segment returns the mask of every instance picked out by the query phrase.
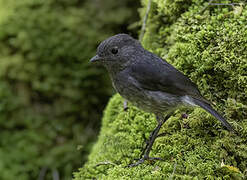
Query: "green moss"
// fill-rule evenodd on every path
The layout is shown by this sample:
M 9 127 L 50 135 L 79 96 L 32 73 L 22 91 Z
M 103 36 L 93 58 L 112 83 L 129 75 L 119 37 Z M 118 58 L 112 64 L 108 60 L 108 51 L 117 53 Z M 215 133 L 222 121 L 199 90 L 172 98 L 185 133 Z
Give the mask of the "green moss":
M 217 110 L 221 111 L 238 132 L 238 136 L 223 129 L 222 125 L 213 117 L 202 109 L 196 108 L 192 110 L 184 109 L 178 110 L 163 126 L 160 133 L 166 133 L 161 137 L 157 138 L 151 152 L 151 156 L 162 157 L 165 161 L 147 162 L 133 168 L 125 168 L 133 159 L 138 157 L 144 144 L 144 139 L 147 138 L 156 125 L 154 115 L 146 113 L 130 105 L 128 112 L 123 111 L 122 98 L 116 94 L 110 101 L 105 111 L 103 119 L 103 124 L 99 138 L 93 149 L 85 166 L 75 173 L 75 180 L 84 179 L 166 179 L 170 178 L 179 179 L 244 179 L 247 175 L 247 85 L 247 33 L 246 29 L 247 23 L 247 6 L 210 6 L 204 10 L 206 4 L 201 1 L 157 1 L 153 2 L 143 42 L 145 47 L 164 58 L 191 78 L 198 86 L 203 95 L 212 102 Z M 190 115 L 187 119 L 182 119 L 180 114 L 186 112 Z M 177 3 L 183 3 L 183 8 L 178 9 Z M 242 8 L 240 14 L 238 8 Z
M 99 130 L 101 114 L 108 99 L 112 94 L 112 88 L 104 69 L 89 65 L 89 59 L 95 55 L 96 48 L 99 42 L 116 32 L 127 29 L 127 25 L 138 19 L 138 13 L 134 11 L 138 5 L 138 1 L 126 0 L 121 1 L 109 0 L 100 1 L 96 3 L 90 0 L 23 0 L 19 1 L 13 0 L 0 0 L 0 131 L 0 180 L 56 179 L 53 175 L 59 174 L 60 179 L 71 179 L 72 172 L 82 166 L 85 161 Z M 104 29 L 104 35 L 100 32 Z
M 152 179 L 155 175 L 156 179 L 167 178 L 171 176 L 175 166 L 175 172 L 173 176 L 178 178 L 181 177 L 187 178 L 196 177 L 200 179 L 206 177 L 242 177 L 246 168 L 247 150 L 246 145 L 243 144 L 246 140 L 219 128 L 219 124 L 215 127 L 213 126 L 218 121 L 199 108 L 197 108 L 191 113 L 189 119 L 181 120 L 181 112 L 179 111 L 164 124 L 161 130 L 165 135 L 156 139 L 150 156 L 163 157 L 165 161 L 147 162 L 137 167 L 131 168 L 125 168 L 132 160 L 140 155 L 143 144 L 144 137 L 148 138 L 149 134 L 155 127 L 156 121 L 153 115 L 139 110 L 135 106 L 130 105 L 128 112 L 123 111 L 122 105 L 123 101 L 119 95 L 115 95 L 110 101 L 104 113 L 103 124 L 98 142 L 94 147 L 89 157 L 88 163 L 81 169 L 79 173 L 75 173 L 75 179 L 90 179 L 94 178 L 101 179 L 112 179 L 116 178 L 129 179 L 137 178 Z M 240 173 L 230 169 L 221 166 L 222 161 L 227 165 L 231 165 L 240 169 Z

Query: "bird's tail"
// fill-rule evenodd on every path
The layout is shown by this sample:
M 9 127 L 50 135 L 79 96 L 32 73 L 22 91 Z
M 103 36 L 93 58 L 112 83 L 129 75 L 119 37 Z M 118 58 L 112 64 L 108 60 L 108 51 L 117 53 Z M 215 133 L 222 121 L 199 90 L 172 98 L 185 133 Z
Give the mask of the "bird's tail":
M 193 102 L 197 105 L 204 109 L 219 120 L 229 131 L 234 131 L 234 130 L 230 124 L 216 111 L 212 108 L 210 104 L 207 103 L 197 99 L 193 98 Z

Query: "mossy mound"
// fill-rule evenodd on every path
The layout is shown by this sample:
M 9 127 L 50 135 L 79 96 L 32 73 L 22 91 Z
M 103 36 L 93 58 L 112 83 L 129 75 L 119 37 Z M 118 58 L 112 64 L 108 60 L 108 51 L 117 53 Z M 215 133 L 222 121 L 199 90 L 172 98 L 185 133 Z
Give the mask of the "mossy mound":
M 127 112 L 123 111 L 123 100 L 119 95 L 115 95 L 109 103 L 104 115 L 102 127 L 98 142 L 94 147 L 89 157 L 88 163 L 81 169 L 79 173 L 75 173 L 75 179 L 120 179 L 151 179 L 155 178 L 160 179 L 168 178 L 172 176 L 174 177 L 189 178 L 196 177 L 200 179 L 206 177 L 211 178 L 215 177 L 236 178 L 240 179 L 244 177 L 244 173 L 246 173 L 247 149 L 246 144 L 246 137 L 240 137 L 220 128 L 216 120 L 202 109 L 197 108 L 190 114 L 188 119 L 182 120 L 181 115 L 179 111 L 164 124 L 161 131 L 165 135 L 157 138 L 151 152 L 151 156 L 162 157 L 165 161 L 148 162 L 133 168 L 125 168 L 134 159 L 139 157 L 142 148 L 144 144 L 144 139 L 149 137 L 149 133 L 156 127 L 156 121 L 154 115 L 138 110 L 135 106 L 130 106 Z M 222 167 L 222 161 L 226 165 Z M 218 126 L 213 126 L 214 122 Z
M 90 0 L 23 0 L 19 1 L 13 0 L 0 0 L 0 138 L 0 180 L 61 179 L 71 179 L 73 172 L 84 164 L 88 154 L 99 130 L 101 114 L 109 98 L 112 94 L 112 88 L 104 70 L 90 65 L 89 60 L 94 55 L 97 44 L 105 38 L 121 30 L 126 31 L 127 25 L 135 22 L 138 17 L 138 13 L 134 11 L 138 5 L 135 1 L 129 0 L 118 1 L 110 0 L 101 1 L 96 3 Z M 104 35 L 100 34 L 104 28 Z
M 202 109 L 196 108 L 192 110 L 184 109 L 178 110 L 163 126 L 160 133 L 164 133 L 164 136 L 158 137 L 155 142 L 150 156 L 165 158 L 164 161 L 148 162 L 133 168 L 125 168 L 134 158 L 138 158 L 144 145 L 144 139 L 149 137 L 149 133 L 155 128 L 156 122 L 154 115 L 146 113 L 130 105 L 128 112 L 123 111 L 123 100 L 119 95 L 115 95 L 110 101 L 105 111 L 101 132 L 98 140 L 93 149 L 85 166 L 75 173 L 75 179 L 170 179 L 243 179 L 247 177 L 247 68 L 247 7 L 241 3 L 233 6 L 215 6 L 211 5 L 206 8 L 207 4 L 202 1 L 191 1 L 181 0 L 169 1 L 155 0 L 152 4 L 146 31 L 142 44 L 148 49 L 164 58 L 183 72 L 195 82 L 204 96 L 213 103 L 215 108 L 223 114 L 237 131 L 238 135 L 226 131 L 216 119 Z M 186 119 L 182 119 L 181 114 L 185 112 L 190 116 Z M 148 1 L 143 1 L 144 8 Z M 221 3 L 229 3 L 227 0 Z

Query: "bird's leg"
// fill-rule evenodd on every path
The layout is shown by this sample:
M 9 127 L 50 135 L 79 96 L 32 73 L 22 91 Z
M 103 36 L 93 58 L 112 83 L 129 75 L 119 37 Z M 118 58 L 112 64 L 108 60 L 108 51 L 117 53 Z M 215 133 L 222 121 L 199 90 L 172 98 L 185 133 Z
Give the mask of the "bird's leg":
M 123 107 L 124 111 L 127 111 L 128 109 L 128 101 L 125 99 L 123 103 Z
M 158 115 L 156 115 L 156 118 L 158 122 L 158 124 L 156 128 L 154 130 L 150 135 L 149 139 L 146 143 L 146 145 L 142 152 L 141 157 L 136 163 L 128 165 L 130 166 L 128 167 L 133 167 L 138 165 L 142 163 L 146 160 L 162 160 L 162 158 L 158 158 L 154 157 L 153 158 L 149 157 L 150 152 L 152 148 L 154 142 L 158 134 L 161 127 L 165 122 L 171 115 L 171 113 L 168 114 L 168 115 L 163 118 L 162 116 Z
M 145 142 L 145 146 L 142 150 L 142 154 L 141 152 L 140 159 L 141 159 L 146 151 L 149 145 L 150 140 L 152 137 L 154 133 L 157 128 L 157 126 L 150 134 L 149 138 L 147 139 L 149 140 L 145 139 L 144 144 Z
M 163 124 L 160 125 L 161 121 L 159 120 L 162 119 L 158 116 L 156 116 L 156 121 L 157 119 L 158 126 L 156 126 L 156 127 L 150 134 L 148 140 L 146 140 L 145 145 L 145 147 L 144 147 L 140 156 L 140 158 L 142 158 L 147 149 L 150 145 L 150 142 L 152 138 L 156 132 L 157 130 L 158 132 L 157 133 L 158 133 L 160 128 L 159 126 L 163 126 L 161 125 Z M 153 141 L 155 140 L 157 136 L 157 134 L 156 135 L 154 138 L 155 138 Z M 151 143 L 153 144 L 155 142 Z

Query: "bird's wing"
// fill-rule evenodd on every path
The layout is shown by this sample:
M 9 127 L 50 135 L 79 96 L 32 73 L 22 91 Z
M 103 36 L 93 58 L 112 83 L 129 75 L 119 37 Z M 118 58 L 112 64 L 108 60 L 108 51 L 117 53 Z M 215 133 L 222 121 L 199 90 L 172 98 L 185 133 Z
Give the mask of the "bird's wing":
M 144 89 L 154 91 L 161 91 L 181 96 L 188 95 L 200 100 L 206 101 L 200 94 L 200 93 L 196 85 L 188 78 L 183 74 L 176 69 L 171 65 L 165 61 L 155 56 L 151 60 L 145 61 L 147 60 L 140 61 L 136 64 L 132 64 L 129 74 L 139 82 L 140 86 Z

